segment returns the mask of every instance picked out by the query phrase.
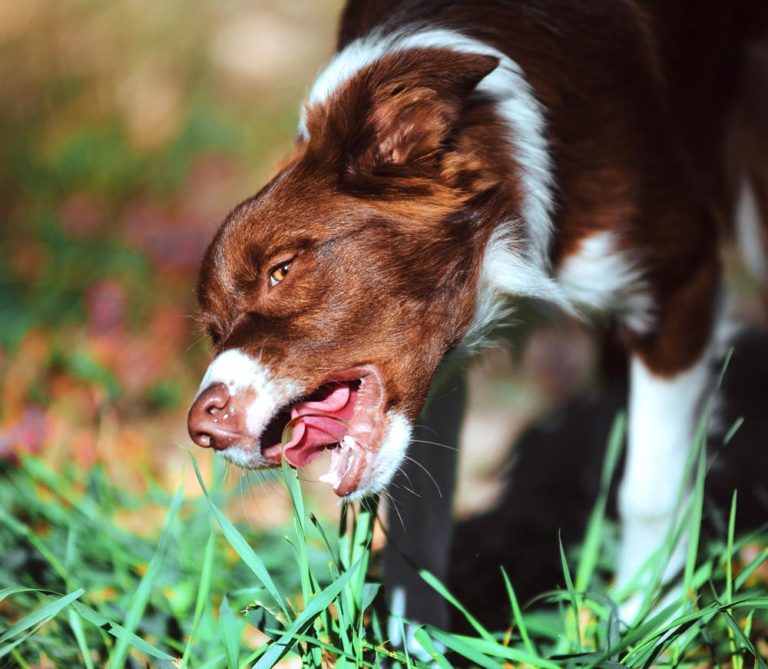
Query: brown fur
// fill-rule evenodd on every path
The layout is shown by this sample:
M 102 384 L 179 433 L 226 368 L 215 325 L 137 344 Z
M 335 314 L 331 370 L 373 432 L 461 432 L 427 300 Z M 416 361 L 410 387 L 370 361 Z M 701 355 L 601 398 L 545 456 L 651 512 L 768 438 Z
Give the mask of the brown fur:
M 234 210 L 213 241 L 204 260 L 199 287 L 202 319 L 219 349 L 240 347 L 291 378 L 301 378 L 311 389 L 336 369 L 366 363 L 376 363 L 386 376 L 390 405 L 399 405 L 412 420 L 416 418 L 435 369 L 445 353 L 458 344 L 471 319 L 481 251 L 488 230 L 468 224 L 458 213 L 482 207 L 488 193 L 515 188 L 508 161 L 497 161 L 471 138 L 486 133 L 497 121 L 486 102 L 466 103 L 477 81 L 497 65 L 494 58 L 438 52 L 387 58 L 351 82 L 329 107 L 308 112 L 309 142 L 300 142 L 282 170 L 263 191 Z M 265 279 L 270 267 L 293 258 L 289 276 L 280 286 L 270 290 Z
M 326 104 L 307 109 L 308 140 L 300 140 L 272 182 L 230 214 L 205 255 L 199 286 L 201 316 L 219 350 L 237 346 L 267 362 L 274 371 L 315 386 L 336 369 L 368 363 L 379 365 L 385 378 L 389 406 L 397 406 L 415 420 L 439 361 L 462 340 L 473 316 L 482 251 L 498 221 L 520 218 L 519 166 L 491 103 L 471 95 L 478 82 L 497 65 L 494 58 L 430 49 L 391 54 L 354 75 Z M 551 253 L 555 268 L 577 249 L 586 235 L 605 229 L 618 231 L 628 252 L 642 260 L 657 308 L 657 328 L 649 334 L 627 333 L 628 342 L 658 374 L 675 374 L 697 360 L 708 340 L 719 273 L 717 221 L 728 212 L 725 140 L 733 112 L 735 71 L 742 62 L 746 3 L 650 0 L 583 3 L 561 0 L 447 2 L 349 2 L 341 25 L 339 47 L 381 25 L 427 24 L 457 29 L 507 53 L 519 63 L 545 108 L 557 189 L 556 238 Z M 266 280 L 271 267 L 293 259 L 287 280 L 271 289 Z M 764 154 L 747 160 L 765 198 Z M 524 221 L 510 233 L 526 239 Z

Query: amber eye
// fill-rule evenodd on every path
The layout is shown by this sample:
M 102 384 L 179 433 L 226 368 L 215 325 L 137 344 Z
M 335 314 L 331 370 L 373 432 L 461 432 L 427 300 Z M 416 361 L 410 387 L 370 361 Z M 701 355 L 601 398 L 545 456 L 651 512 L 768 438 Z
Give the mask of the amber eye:
M 290 261 L 284 262 L 276 266 L 270 271 L 269 278 L 270 287 L 273 287 L 282 282 L 286 277 L 291 265 Z

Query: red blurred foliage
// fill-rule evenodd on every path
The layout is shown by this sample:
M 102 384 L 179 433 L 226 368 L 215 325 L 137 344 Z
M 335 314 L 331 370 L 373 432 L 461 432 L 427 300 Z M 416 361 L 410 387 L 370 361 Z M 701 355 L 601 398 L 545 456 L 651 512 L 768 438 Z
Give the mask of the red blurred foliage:
M 103 336 L 115 331 L 124 323 L 127 305 L 127 297 L 124 288 L 117 282 L 113 280 L 99 281 L 91 287 L 86 298 L 86 304 L 88 316 L 88 328 L 95 336 Z
M 147 254 L 157 268 L 172 275 L 193 276 L 196 272 L 205 249 L 221 219 L 221 202 L 232 199 L 233 186 L 242 178 L 242 168 L 232 157 L 214 153 L 208 153 L 201 156 L 195 161 L 184 184 L 170 200 L 159 200 L 146 197 L 130 203 L 126 206 L 120 219 L 120 226 L 126 241 Z
M 71 235 L 76 238 L 84 238 L 94 235 L 104 228 L 107 220 L 107 213 L 104 204 L 96 197 L 87 193 L 80 192 L 71 195 L 64 201 L 59 210 L 61 226 Z
M 183 312 L 171 305 L 159 306 L 151 315 L 143 332 L 137 333 L 120 326 L 93 336 L 90 342 L 90 348 L 95 358 L 108 369 L 113 372 L 119 383 L 123 394 L 130 398 L 158 382 L 172 375 L 173 364 L 178 363 L 178 352 L 184 348 L 184 344 L 189 333 L 189 321 Z
M 198 265 L 207 241 L 206 235 L 201 234 L 202 221 L 196 215 L 184 216 L 177 203 L 168 204 L 146 199 L 130 203 L 125 209 L 121 218 L 121 225 L 127 242 L 146 253 L 158 268 L 179 272 L 186 275 L 191 274 Z
M 22 454 L 35 454 L 39 453 L 49 432 L 50 425 L 45 410 L 40 406 L 31 404 L 24 407 L 17 417 L 0 430 L 0 460 L 16 462 Z

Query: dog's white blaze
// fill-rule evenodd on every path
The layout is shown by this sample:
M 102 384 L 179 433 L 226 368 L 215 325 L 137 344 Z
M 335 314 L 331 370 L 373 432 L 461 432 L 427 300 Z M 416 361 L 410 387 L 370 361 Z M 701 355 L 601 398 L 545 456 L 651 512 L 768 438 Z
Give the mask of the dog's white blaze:
M 248 392 L 253 397 L 246 409 L 246 422 L 249 432 L 257 435 L 261 433 L 267 423 L 278 409 L 301 392 L 301 385 L 289 379 L 282 378 L 276 379 L 269 369 L 259 361 L 238 349 L 230 349 L 217 356 L 210 364 L 202 380 L 198 394 L 214 383 L 222 383 L 226 385 L 232 397 Z M 234 462 L 233 457 L 237 457 L 234 446 L 225 450 L 228 458 Z
M 653 304 L 641 266 L 626 253 L 619 249 L 616 232 L 602 231 L 585 238 L 576 253 L 566 258 L 557 275 L 558 281 L 567 299 L 580 310 L 593 311 L 609 311 L 617 313 L 625 324 L 633 330 L 640 333 L 648 331 L 653 325 Z
M 629 583 L 652 553 L 660 547 L 677 512 L 676 503 L 683 481 L 686 463 L 704 393 L 707 389 L 710 373 L 709 352 L 688 370 L 671 378 L 660 377 L 652 373 L 638 357 L 633 357 L 631 363 L 631 388 L 629 404 L 628 447 L 624 476 L 619 493 L 619 503 L 622 522 L 622 534 L 617 579 L 619 588 Z M 686 543 L 683 538 L 670 559 L 664 575 L 671 576 L 683 565 Z
M 307 100 L 308 105 L 325 103 L 331 95 L 357 72 L 384 56 L 399 51 L 417 48 L 447 49 L 461 52 L 494 56 L 499 59 L 499 66 L 480 82 L 477 88 L 478 92 L 496 101 L 498 112 L 509 127 L 508 140 L 514 148 L 514 156 L 520 166 L 520 175 L 524 190 L 522 212 L 531 246 L 517 251 L 525 254 L 529 263 L 538 267 L 547 268 L 549 260 L 549 248 L 552 236 L 553 176 L 546 137 L 544 113 L 520 67 L 513 59 L 482 42 L 455 31 L 442 29 L 417 31 L 413 33 L 401 32 L 385 35 L 377 32 L 351 43 L 335 56 L 314 83 Z M 303 111 L 299 129 L 300 137 L 308 136 Z

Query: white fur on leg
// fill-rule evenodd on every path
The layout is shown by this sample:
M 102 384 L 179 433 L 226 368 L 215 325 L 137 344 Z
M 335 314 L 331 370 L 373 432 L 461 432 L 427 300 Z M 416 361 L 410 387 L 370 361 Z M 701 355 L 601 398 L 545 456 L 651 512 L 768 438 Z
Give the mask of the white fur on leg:
M 736 224 L 736 236 L 739 249 L 747 267 L 755 277 L 764 282 L 768 280 L 768 259 L 765 254 L 766 245 L 760 219 L 760 214 L 754 190 L 748 180 L 744 179 L 741 184 L 737 202 L 737 209 L 735 218 Z
M 390 604 L 391 614 L 387 626 L 389 641 L 394 648 L 407 648 L 409 654 L 424 663 L 429 663 L 430 666 L 437 666 L 432 656 L 419 642 L 414 636 L 419 627 L 410 623 L 405 620 L 406 601 L 407 595 L 405 590 L 402 586 L 398 586 L 393 591 Z M 435 641 L 435 647 L 442 651 L 446 649 L 442 643 Z M 405 630 L 405 639 L 401 632 Z
M 704 355 L 701 360 L 688 370 L 673 377 L 667 378 L 653 374 L 638 357 L 632 357 L 630 386 L 628 450 L 624 477 L 619 494 L 622 534 L 617 580 L 619 587 L 626 586 L 652 554 L 661 546 L 678 510 L 675 506 L 682 483 L 689 450 L 693 437 L 702 397 L 708 382 L 708 355 Z M 666 579 L 682 568 L 687 540 L 683 537 L 671 556 L 664 573 Z M 641 598 L 635 597 L 622 609 L 622 617 L 629 622 L 637 612 Z

